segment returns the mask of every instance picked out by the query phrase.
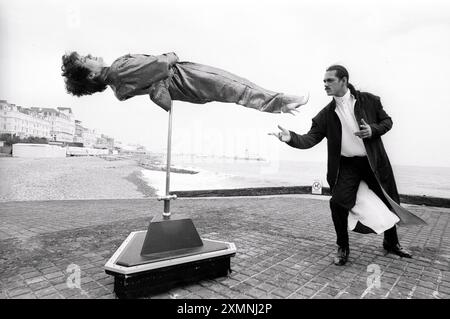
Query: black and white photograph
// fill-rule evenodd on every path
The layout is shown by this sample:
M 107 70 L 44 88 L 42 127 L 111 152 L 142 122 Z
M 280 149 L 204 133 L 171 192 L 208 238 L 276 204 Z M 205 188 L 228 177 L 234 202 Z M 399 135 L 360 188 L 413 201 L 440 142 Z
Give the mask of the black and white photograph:
M 0 0 L 0 299 L 129 299 L 170 301 L 166 314 L 217 317 L 236 315 L 263 317 L 279 312 L 285 304 L 313 299 L 416 299 L 441 300 L 450 298 L 450 97 L 447 78 L 450 73 L 450 2 L 442 0 L 339 0 L 188 0 L 64 0 Z

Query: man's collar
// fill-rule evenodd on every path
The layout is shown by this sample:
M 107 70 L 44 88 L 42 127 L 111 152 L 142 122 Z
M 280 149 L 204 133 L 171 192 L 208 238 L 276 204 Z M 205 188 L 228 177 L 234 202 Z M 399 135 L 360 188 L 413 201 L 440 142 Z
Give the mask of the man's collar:
M 354 85 L 349 84 L 349 88 L 348 86 L 350 92 L 354 98 L 356 102 L 357 105 L 360 97 L 360 92 L 356 90 L 353 86 Z M 330 102 L 327 106 L 329 110 L 334 111 L 335 111 L 336 105 L 336 101 L 333 97 Z
M 334 98 L 337 103 L 337 104 L 341 104 L 345 102 L 350 100 L 351 94 L 350 89 L 347 89 L 347 91 L 342 97 L 334 96 Z

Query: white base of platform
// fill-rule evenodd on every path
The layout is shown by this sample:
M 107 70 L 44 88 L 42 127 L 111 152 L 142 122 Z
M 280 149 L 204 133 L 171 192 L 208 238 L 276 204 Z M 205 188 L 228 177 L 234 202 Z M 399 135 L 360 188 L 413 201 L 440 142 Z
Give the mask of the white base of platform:
M 236 246 L 232 243 L 207 239 L 203 239 L 201 240 L 226 244 L 229 248 L 216 251 L 188 256 L 158 261 L 129 267 L 118 265 L 117 261 L 121 255 L 127 248 L 128 245 L 137 234 L 142 233 L 147 231 L 137 231 L 131 233 L 125 240 L 105 265 L 105 270 L 114 273 L 125 275 L 131 275 L 151 270 L 183 264 L 206 259 L 211 258 L 235 254 L 236 252 Z

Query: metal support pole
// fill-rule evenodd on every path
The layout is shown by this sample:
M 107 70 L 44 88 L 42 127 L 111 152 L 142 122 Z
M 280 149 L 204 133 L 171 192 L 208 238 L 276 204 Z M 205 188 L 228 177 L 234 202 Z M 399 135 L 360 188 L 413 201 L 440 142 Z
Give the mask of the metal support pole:
M 166 219 L 170 219 L 171 214 L 170 209 L 170 200 L 175 199 L 178 197 L 175 195 L 170 195 L 170 178 L 171 156 L 171 140 L 172 126 L 173 108 L 173 104 L 171 100 L 171 103 L 169 113 L 168 135 L 167 148 L 167 154 L 166 177 L 166 189 L 165 196 L 157 198 L 159 199 L 157 200 L 164 200 L 164 208 L 163 217 Z

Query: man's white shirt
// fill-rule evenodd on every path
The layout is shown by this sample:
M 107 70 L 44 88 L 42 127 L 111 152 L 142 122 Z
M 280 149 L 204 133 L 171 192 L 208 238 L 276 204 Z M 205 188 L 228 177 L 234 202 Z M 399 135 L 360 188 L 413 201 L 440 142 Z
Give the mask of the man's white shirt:
M 359 125 L 355 117 L 354 112 L 354 108 L 356 101 L 355 97 L 350 93 L 350 90 L 347 90 L 346 94 L 341 97 L 334 97 L 336 104 L 336 108 L 335 110 L 340 120 L 342 128 L 342 132 L 341 155 L 348 157 L 359 156 L 366 156 L 367 154 L 364 145 L 363 140 L 355 135 L 353 134 L 360 130 Z

